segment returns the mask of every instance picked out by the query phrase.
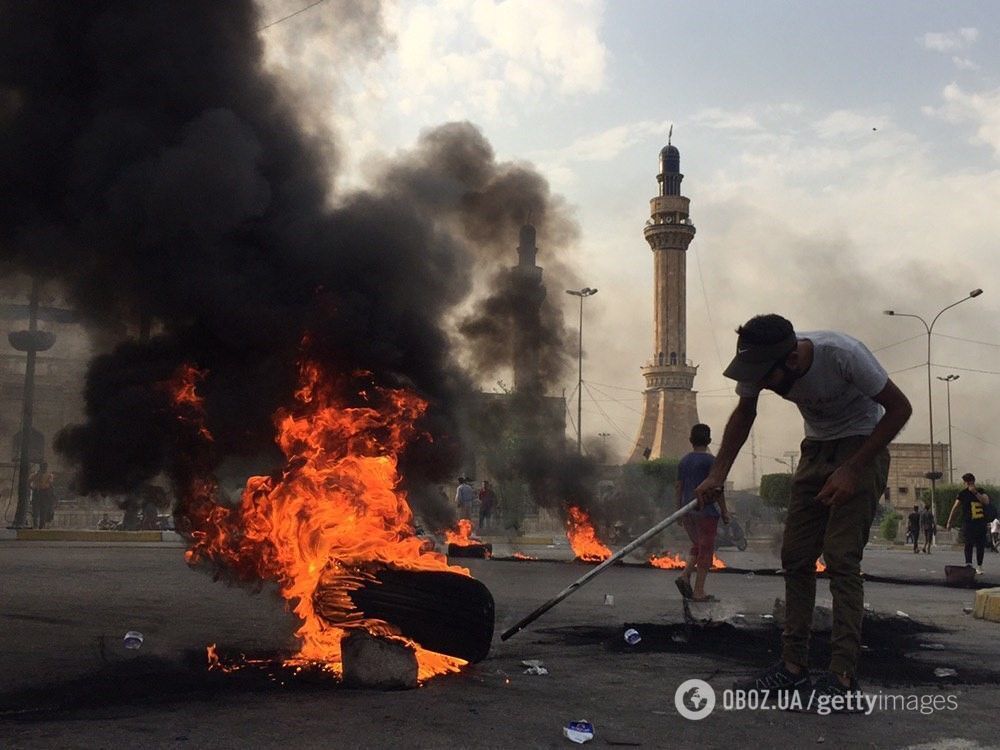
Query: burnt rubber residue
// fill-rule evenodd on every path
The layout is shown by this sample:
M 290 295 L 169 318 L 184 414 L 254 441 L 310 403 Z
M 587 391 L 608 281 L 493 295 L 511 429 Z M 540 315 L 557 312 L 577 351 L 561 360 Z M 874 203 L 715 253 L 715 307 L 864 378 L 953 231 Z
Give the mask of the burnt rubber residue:
M 781 655 L 781 630 L 773 625 L 739 626 L 727 623 L 710 625 L 647 623 L 626 623 L 619 627 L 572 626 L 536 630 L 540 644 L 562 643 L 573 646 L 599 646 L 626 656 L 630 653 L 669 653 L 701 655 L 726 661 L 751 671 L 774 663 Z M 946 632 L 942 628 L 901 617 L 867 617 L 864 624 L 862 639 L 863 650 L 859 662 L 859 677 L 862 682 L 886 686 L 920 685 L 995 684 L 1000 678 L 1000 671 L 985 668 L 979 656 L 939 647 L 932 635 Z M 829 633 L 813 633 L 810 649 L 811 669 L 818 671 L 826 668 L 830 657 Z M 957 669 L 957 676 L 941 678 L 934 674 L 934 669 L 949 666 Z M 626 643 L 624 632 L 634 628 L 642 639 L 633 646 Z

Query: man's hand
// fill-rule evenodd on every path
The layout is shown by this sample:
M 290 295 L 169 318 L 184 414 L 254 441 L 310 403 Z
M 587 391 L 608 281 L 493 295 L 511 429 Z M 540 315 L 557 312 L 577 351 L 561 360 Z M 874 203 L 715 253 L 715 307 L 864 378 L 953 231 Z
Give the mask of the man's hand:
M 710 475 L 703 482 L 696 487 L 694 493 L 697 500 L 699 509 L 716 502 L 723 491 L 724 480 L 721 481 Z
M 859 476 L 856 470 L 845 464 L 838 468 L 832 473 L 816 496 L 817 500 L 828 506 L 838 506 L 845 502 L 857 492 L 859 481 Z
M 732 521 L 732 517 L 728 510 L 726 510 L 721 514 L 721 518 L 724 524 L 728 525 Z

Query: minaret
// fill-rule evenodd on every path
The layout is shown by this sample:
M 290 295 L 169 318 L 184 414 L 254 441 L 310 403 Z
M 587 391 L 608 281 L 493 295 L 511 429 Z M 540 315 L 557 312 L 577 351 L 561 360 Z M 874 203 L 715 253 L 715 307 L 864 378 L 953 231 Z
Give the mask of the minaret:
M 536 265 L 537 248 L 535 227 L 527 222 L 520 230 L 518 252 L 519 263 L 511 269 L 512 277 L 518 308 L 514 313 L 515 324 L 513 361 L 514 379 L 514 390 L 521 392 L 539 392 L 541 385 L 539 366 L 539 355 L 540 310 L 547 293 L 542 280 L 543 269 Z
M 642 423 L 629 463 L 664 457 L 680 458 L 690 450 L 689 435 L 690 427 L 698 422 L 696 400 L 693 383 L 697 368 L 686 359 L 686 251 L 695 234 L 695 228 L 689 217 L 689 199 L 680 194 L 681 180 L 679 150 L 670 144 L 671 128 L 668 145 L 660 151 L 659 195 L 650 200 L 651 217 L 645 224 L 644 235 L 654 255 L 654 319 L 653 358 L 641 369 L 646 382 Z

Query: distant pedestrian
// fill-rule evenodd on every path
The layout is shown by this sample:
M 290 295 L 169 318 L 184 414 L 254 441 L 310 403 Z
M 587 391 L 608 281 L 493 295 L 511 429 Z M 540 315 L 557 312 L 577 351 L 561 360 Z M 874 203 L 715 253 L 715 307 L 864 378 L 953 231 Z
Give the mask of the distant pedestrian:
M 482 529 L 487 522 L 491 519 L 496 502 L 496 495 L 489 480 L 483 480 L 479 495 L 480 506 L 479 511 L 479 528 Z
M 936 520 L 930 505 L 928 503 L 920 514 L 920 524 L 924 537 L 923 552 L 930 554 L 936 532 Z
M 47 462 L 41 462 L 38 469 L 29 479 L 29 486 L 31 490 L 31 502 L 34 529 L 42 529 L 54 519 L 54 508 L 55 504 L 54 489 L 54 475 L 49 471 Z
M 476 498 L 476 493 L 471 484 L 472 479 L 461 475 L 458 479 L 458 485 L 456 490 L 455 499 L 456 504 L 459 510 L 460 518 L 471 520 L 473 516 L 473 505 Z
M 988 495 L 979 491 L 975 483 L 975 476 L 969 472 L 962 476 L 965 487 L 958 495 L 949 514 L 946 528 L 950 529 L 956 510 L 961 506 L 962 514 L 962 532 L 965 542 L 964 550 L 966 566 L 972 567 L 972 553 L 974 548 L 976 553 L 976 573 L 981 575 L 987 534 L 987 507 L 991 502 Z
M 692 543 L 684 571 L 675 581 L 683 597 L 697 602 L 716 601 L 715 597 L 705 593 L 705 582 L 713 562 L 718 523 L 720 518 L 728 525 L 730 519 L 724 495 L 720 493 L 714 503 L 706 504 L 703 509 L 690 512 L 683 517 L 683 523 Z M 707 449 L 712 440 L 709 425 L 697 424 L 691 427 L 689 439 L 693 449 L 681 459 L 678 467 L 675 491 L 678 507 L 682 507 L 695 498 L 695 488 L 703 482 L 708 475 L 714 462 L 714 456 Z M 695 572 L 695 585 L 691 586 L 691 573 Z
M 990 521 L 988 528 L 988 538 L 991 548 L 994 552 L 1000 552 L 1000 519 L 994 517 L 992 521 Z
M 918 548 L 920 537 L 920 509 L 918 505 L 914 505 L 912 512 L 908 515 L 907 532 L 907 541 L 912 540 L 914 554 L 920 553 Z

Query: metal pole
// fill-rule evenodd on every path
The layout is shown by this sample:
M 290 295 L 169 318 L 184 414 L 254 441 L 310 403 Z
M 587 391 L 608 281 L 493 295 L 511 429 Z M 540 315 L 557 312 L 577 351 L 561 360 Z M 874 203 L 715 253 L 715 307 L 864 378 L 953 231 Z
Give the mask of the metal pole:
M 949 448 L 949 484 L 954 484 L 953 467 L 953 458 L 954 450 L 952 428 L 952 423 L 950 401 L 950 382 L 960 379 L 960 376 L 953 374 L 949 374 L 944 377 L 938 376 L 938 379 L 946 383 L 947 410 L 948 420 Z
M 20 528 L 25 527 L 29 501 L 30 460 L 31 456 L 31 438 L 33 431 L 33 398 L 37 352 L 31 346 L 26 353 L 26 366 L 23 390 L 20 449 L 18 475 L 18 499 L 13 527 Z M 29 299 L 29 330 L 33 333 L 37 331 L 37 320 L 40 285 L 37 278 L 33 276 Z
M 579 313 L 579 331 L 578 354 L 578 407 L 577 420 L 578 454 L 582 454 L 582 355 L 582 337 L 583 315 L 583 304 L 584 296 L 581 292 L 580 298 Z
M 967 300 L 975 298 L 983 293 L 982 289 L 978 288 L 969 292 L 967 296 L 945 307 L 938 312 L 929 325 L 923 318 L 916 314 L 898 313 L 893 310 L 884 310 L 885 315 L 916 318 L 921 321 L 927 332 L 927 370 L 928 392 L 928 407 L 930 439 L 930 460 L 931 470 L 929 474 L 931 485 L 931 507 L 935 525 L 937 525 L 936 490 L 936 476 L 934 450 L 933 417 L 931 382 L 931 337 L 933 328 L 936 322 L 944 312 Z
M 529 624 L 605 570 L 611 565 L 666 528 L 697 506 L 698 500 L 693 500 L 645 532 L 616 553 L 565 588 L 554 597 L 536 609 L 502 634 L 500 640 L 505 641 L 522 630 Z
M 931 326 L 927 330 L 927 372 L 928 394 L 929 429 L 930 433 L 930 471 L 931 493 L 931 504 L 936 526 L 936 474 L 934 448 L 934 436 L 933 413 L 931 382 Z

